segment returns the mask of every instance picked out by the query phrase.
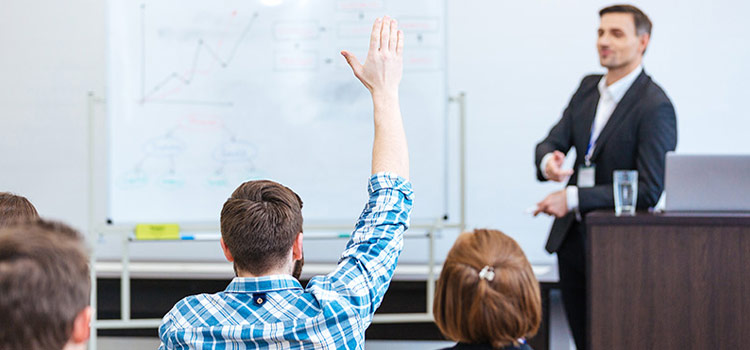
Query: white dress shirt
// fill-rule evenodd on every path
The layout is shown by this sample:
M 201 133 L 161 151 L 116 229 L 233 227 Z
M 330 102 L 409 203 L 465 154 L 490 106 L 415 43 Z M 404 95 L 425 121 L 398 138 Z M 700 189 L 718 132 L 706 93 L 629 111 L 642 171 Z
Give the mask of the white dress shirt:
M 606 84 L 606 75 L 602 77 L 598 85 L 600 96 L 597 107 L 595 118 L 593 123 L 590 143 L 592 144 L 586 155 L 586 164 L 593 153 L 596 146 L 596 142 L 603 128 L 604 128 L 617 105 L 639 75 L 643 71 L 643 67 L 640 65 L 629 74 L 608 86 Z M 566 200 L 569 211 L 577 209 L 579 202 L 577 186 L 568 186 L 566 189 Z M 548 152 L 542 159 L 540 163 L 540 169 L 543 176 L 547 179 L 546 166 L 553 154 Z

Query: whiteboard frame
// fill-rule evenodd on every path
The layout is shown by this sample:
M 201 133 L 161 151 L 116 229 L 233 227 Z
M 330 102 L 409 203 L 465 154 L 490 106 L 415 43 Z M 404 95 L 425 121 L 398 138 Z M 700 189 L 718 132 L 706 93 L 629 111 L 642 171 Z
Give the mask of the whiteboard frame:
M 443 203 L 442 214 L 436 214 L 443 220 L 444 224 L 453 227 L 465 227 L 465 213 L 463 209 L 465 205 L 465 186 L 461 185 L 457 188 L 452 187 L 450 159 L 451 148 L 457 147 L 461 153 L 465 148 L 464 131 L 460 130 L 457 135 L 451 135 L 450 124 L 451 120 L 449 110 L 452 102 L 457 102 L 461 106 L 464 101 L 458 98 L 465 98 L 465 94 L 451 98 L 449 91 L 448 50 L 449 46 L 448 33 L 448 5 L 447 0 L 435 0 L 442 9 L 442 17 L 443 47 L 441 55 L 443 88 L 443 110 L 442 117 L 444 133 L 443 138 Z M 133 232 L 135 225 L 142 222 L 127 222 L 119 223 L 114 221 L 111 214 L 112 194 L 112 162 L 107 159 L 105 175 L 105 208 L 103 220 L 108 227 L 105 231 L 114 230 Z M 347 229 L 351 229 L 351 220 L 347 219 L 339 220 L 317 220 L 311 219 L 302 227 L 306 230 L 325 230 L 347 224 Z M 177 221 L 181 232 L 205 232 L 207 227 L 214 227 L 218 233 L 218 225 L 203 221 Z M 105 147 L 107 158 L 112 154 L 112 131 L 110 125 L 114 114 L 107 108 L 104 126 L 106 131 L 106 143 Z M 451 212 L 452 190 L 457 190 L 459 198 L 458 213 Z M 106 77 L 110 76 L 111 51 L 111 43 L 108 39 L 106 58 Z M 107 84 L 106 98 L 89 102 L 104 103 L 112 96 L 114 88 L 111 84 Z M 414 224 L 427 227 L 437 218 L 426 217 Z M 460 184 L 464 170 L 465 164 L 460 164 L 458 169 Z M 451 144 L 451 136 L 456 136 L 459 140 Z M 459 120 L 465 120 L 465 115 L 459 114 Z M 114 0 L 107 0 L 107 7 L 111 4 Z M 107 38 L 110 37 L 108 24 L 107 29 Z M 464 157 L 463 152 L 459 156 L 459 160 Z M 459 220 L 454 220 L 453 216 L 458 216 Z M 106 11 L 109 20 L 110 11 Z M 459 112 L 465 113 L 465 108 Z

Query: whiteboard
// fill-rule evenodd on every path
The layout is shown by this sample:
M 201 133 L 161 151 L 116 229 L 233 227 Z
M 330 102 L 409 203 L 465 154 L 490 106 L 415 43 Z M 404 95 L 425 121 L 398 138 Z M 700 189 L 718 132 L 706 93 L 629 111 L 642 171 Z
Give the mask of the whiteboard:
M 108 9 L 108 218 L 115 223 L 160 222 L 217 222 L 222 205 L 238 185 L 246 180 L 270 178 L 295 190 L 304 201 L 303 214 L 307 222 L 350 222 L 358 216 L 366 200 L 372 145 L 372 103 L 368 92 L 357 80 L 339 52 L 345 48 L 364 61 L 373 19 L 385 13 L 397 18 L 406 35 L 405 70 L 400 92 L 405 126 L 410 143 L 411 175 L 417 195 L 412 218 L 430 220 L 446 215 L 446 96 L 444 2 L 435 0 L 403 1 L 367 0 L 265 1 L 147 1 L 111 0 Z

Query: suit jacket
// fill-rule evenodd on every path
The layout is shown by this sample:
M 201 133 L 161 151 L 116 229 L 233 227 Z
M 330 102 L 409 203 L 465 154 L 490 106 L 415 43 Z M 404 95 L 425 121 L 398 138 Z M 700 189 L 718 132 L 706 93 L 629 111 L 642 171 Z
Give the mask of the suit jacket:
M 677 138 L 675 111 L 671 102 L 662 89 L 643 71 L 636 79 L 620 101 L 599 136 L 591 161 L 596 167 L 594 188 L 579 188 L 579 210 L 583 218 L 591 210 L 614 207 L 613 170 L 634 169 L 639 171 L 637 208 L 644 209 L 655 205 L 663 189 L 665 158 L 666 153 L 675 149 Z M 566 153 L 575 145 L 577 155 L 574 172 L 567 185 L 577 185 L 577 169 L 583 162 L 600 95 L 597 86 L 603 75 L 589 75 L 584 78 L 559 121 L 551 130 L 546 138 L 537 145 L 535 157 L 538 180 L 545 181 L 539 166 L 544 155 L 556 150 Z M 571 213 L 554 221 L 545 249 L 552 254 L 558 250 L 575 221 L 575 214 Z M 584 223 L 578 227 L 585 229 Z

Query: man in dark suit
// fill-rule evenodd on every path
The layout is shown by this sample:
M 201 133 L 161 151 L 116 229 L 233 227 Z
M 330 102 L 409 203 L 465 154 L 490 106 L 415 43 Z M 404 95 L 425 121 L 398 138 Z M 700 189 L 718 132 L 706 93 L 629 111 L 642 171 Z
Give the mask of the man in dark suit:
M 639 171 L 637 209 L 645 209 L 655 205 L 663 189 L 665 154 L 676 147 L 676 119 L 673 106 L 664 91 L 642 70 L 642 58 L 650 40 L 651 22 L 642 11 L 630 5 L 614 5 L 601 10 L 597 46 L 601 65 L 607 69 L 606 75 L 591 75 L 584 78 L 558 123 L 553 127 L 546 138 L 537 145 L 535 158 L 538 180 L 563 182 L 569 177 L 567 187 L 548 196 L 538 204 L 535 214 L 543 213 L 556 216 L 546 246 L 547 251 L 557 254 L 563 302 L 577 348 L 585 350 L 587 343 L 586 308 L 586 273 L 585 258 L 586 248 L 585 215 L 593 210 L 613 207 L 613 170 L 634 169 Z M 576 148 L 576 161 L 573 169 L 562 169 L 565 154 L 572 147 Z

